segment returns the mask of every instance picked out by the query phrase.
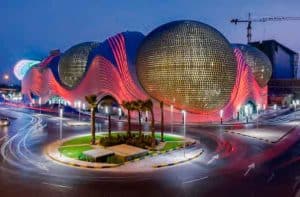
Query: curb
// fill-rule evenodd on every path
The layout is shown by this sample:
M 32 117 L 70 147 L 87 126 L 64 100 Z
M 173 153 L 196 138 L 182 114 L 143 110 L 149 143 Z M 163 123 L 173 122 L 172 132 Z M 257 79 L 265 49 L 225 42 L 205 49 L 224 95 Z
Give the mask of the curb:
M 153 168 L 160 168 L 165 167 L 172 166 L 183 163 L 189 161 L 190 161 L 200 156 L 204 151 L 202 148 L 201 151 L 197 154 L 189 158 L 175 162 L 171 163 L 167 163 L 163 164 L 153 165 Z
M 266 139 L 258 137 L 247 135 L 239 132 L 229 131 L 224 131 L 228 133 L 241 135 L 245 137 L 247 137 L 255 139 L 266 142 L 267 143 L 274 144 L 278 142 L 283 138 L 286 136 L 296 128 L 297 127 L 292 127 L 294 128 L 289 129 L 285 134 L 275 141 L 273 141 Z
M 70 166 L 82 168 L 93 169 L 94 169 L 113 168 L 118 167 L 127 163 L 136 162 L 145 159 L 149 157 L 152 157 L 164 154 L 169 153 L 174 151 L 183 149 L 185 147 L 182 145 L 175 148 L 170 149 L 162 151 L 157 151 L 149 153 L 149 154 L 142 157 L 133 159 L 134 160 L 127 161 L 121 164 L 107 165 L 99 166 L 95 166 L 88 164 L 84 165 L 73 162 L 67 161 L 63 161 L 54 156 L 50 153 L 49 152 L 49 147 L 45 150 L 48 157 L 57 162 L 60 163 Z M 200 156 L 203 152 L 202 148 L 200 152 L 197 155 L 179 162 L 179 163 L 182 163 L 190 160 Z M 195 140 L 191 143 L 186 145 L 185 148 L 190 147 L 196 144 L 198 142 Z M 65 139 L 61 142 L 68 140 L 69 138 Z M 175 162 L 175 163 L 171 165 L 176 165 L 178 162 Z
M 59 160 L 51 155 L 47 152 L 47 155 L 53 160 L 59 163 L 62 163 L 70 166 L 83 168 L 94 169 L 110 168 L 112 168 L 120 166 L 122 164 L 117 164 L 110 166 L 100 166 L 96 167 L 98 166 L 86 165 L 82 165 L 75 163 L 71 162 L 67 162 Z
M 149 157 L 152 157 L 160 155 L 167 153 L 174 152 L 172 151 L 180 150 L 184 148 L 183 146 L 179 146 L 179 147 L 174 148 L 162 151 L 158 151 L 152 152 L 145 156 L 138 158 L 136 158 L 132 160 L 125 162 L 126 163 L 134 162 L 139 161 L 145 159 Z M 195 141 L 190 144 L 185 146 L 186 148 L 194 145 L 198 142 Z

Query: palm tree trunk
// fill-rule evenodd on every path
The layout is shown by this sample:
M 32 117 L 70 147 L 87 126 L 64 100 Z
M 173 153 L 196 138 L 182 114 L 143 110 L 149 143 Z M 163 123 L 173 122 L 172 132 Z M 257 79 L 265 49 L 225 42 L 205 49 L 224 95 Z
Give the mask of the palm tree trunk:
M 130 138 L 131 136 L 131 113 L 129 109 L 128 112 L 128 125 L 127 134 Z
M 150 109 L 151 115 L 151 127 L 152 141 L 152 148 L 155 144 L 155 130 L 154 125 L 155 127 L 154 123 L 155 124 L 154 116 L 153 109 Z
M 95 108 L 91 108 L 91 144 L 94 145 L 95 145 Z
M 111 116 L 109 113 L 108 118 L 108 136 L 110 140 L 111 137 Z
M 141 117 L 141 113 L 139 110 L 138 112 L 139 126 L 139 136 L 140 138 L 142 134 L 142 130 Z

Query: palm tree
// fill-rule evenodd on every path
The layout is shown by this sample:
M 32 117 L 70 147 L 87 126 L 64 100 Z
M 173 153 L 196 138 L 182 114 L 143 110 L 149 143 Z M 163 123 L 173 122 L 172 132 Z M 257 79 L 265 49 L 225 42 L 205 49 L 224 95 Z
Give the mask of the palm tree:
M 125 109 L 127 109 L 128 114 L 127 117 L 128 121 L 127 134 L 130 138 L 131 136 L 131 110 L 133 110 L 133 103 L 129 101 L 124 101 L 123 100 L 122 105 Z
M 142 100 L 136 100 L 138 101 L 134 101 L 132 102 L 134 110 L 136 110 L 138 112 L 138 116 L 139 130 L 139 136 L 140 138 L 142 134 L 142 130 L 141 117 L 141 112 L 143 111 L 144 103 Z
M 100 105 L 106 107 L 111 108 L 114 102 L 117 102 L 113 99 L 114 98 L 110 96 L 106 96 L 100 101 Z M 108 116 L 108 136 L 110 140 L 111 137 L 111 113 L 109 109 L 107 114 Z
M 161 142 L 165 141 L 164 140 L 164 118 L 163 105 L 163 101 L 160 102 L 161 116 Z
M 152 141 L 153 139 L 152 144 L 153 147 L 155 144 L 155 126 L 154 128 L 155 124 L 154 116 L 153 107 L 153 103 L 151 99 L 147 99 L 144 103 L 145 108 L 149 111 L 150 111 L 151 115 L 151 129 Z
M 94 145 L 95 145 L 95 114 L 96 108 L 98 104 L 97 100 L 97 96 L 95 95 L 88 95 L 90 96 L 85 96 L 85 98 L 89 105 L 91 110 L 91 144 Z

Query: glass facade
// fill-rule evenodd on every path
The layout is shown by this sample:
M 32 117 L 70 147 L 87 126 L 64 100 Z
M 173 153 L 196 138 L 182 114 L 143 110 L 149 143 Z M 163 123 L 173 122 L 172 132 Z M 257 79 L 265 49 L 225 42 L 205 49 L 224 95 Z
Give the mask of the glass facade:
M 232 49 L 229 43 L 224 36 L 215 29 L 205 24 L 194 21 L 176 21 L 161 26 L 154 30 L 147 36 L 139 49 L 137 59 L 137 75 L 144 89 L 153 97 L 168 104 L 173 104 L 179 108 L 194 112 L 213 110 L 223 107 L 229 101 L 234 84 L 236 80 L 236 68 L 237 63 Z
M 86 69 L 88 59 L 90 52 L 99 44 L 96 42 L 85 42 L 87 43 L 82 43 L 74 46 L 72 47 L 64 53 L 59 63 L 58 70 L 60 79 L 63 84 L 64 85 L 69 88 L 74 88 L 81 80 L 85 73 L 87 69 L 87 67 Z

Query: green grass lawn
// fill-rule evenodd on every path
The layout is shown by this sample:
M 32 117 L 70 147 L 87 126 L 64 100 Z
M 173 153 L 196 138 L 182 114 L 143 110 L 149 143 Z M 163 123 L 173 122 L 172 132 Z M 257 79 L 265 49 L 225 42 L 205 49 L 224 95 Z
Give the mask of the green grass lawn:
M 168 142 L 175 141 L 182 141 L 183 139 L 184 138 L 180 136 L 176 136 L 165 134 L 164 135 L 164 141 Z M 160 133 L 156 132 L 155 134 L 155 138 L 158 139 L 160 139 L 161 135 Z
M 75 138 L 67 141 L 63 143 L 59 150 L 64 156 L 76 159 L 78 159 L 82 152 L 93 149 L 91 148 L 93 147 L 89 145 L 90 143 L 91 137 L 88 133 L 88 135 Z M 166 143 L 165 147 L 161 150 L 164 151 L 172 149 L 173 149 L 179 146 L 183 145 L 183 137 L 179 136 L 175 136 L 166 134 L 164 136 L 164 140 Z M 116 132 L 112 133 L 112 136 L 122 135 L 126 135 L 126 132 Z M 97 141 L 102 137 L 100 136 L 105 136 L 109 135 L 106 133 L 104 133 L 100 135 L 96 135 L 96 141 Z M 160 133 L 158 132 L 156 133 L 155 134 L 155 138 L 159 140 L 160 138 Z M 139 132 L 131 132 L 136 134 Z M 151 135 L 151 132 L 146 134 Z
M 86 144 L 90 144 L 91 139 L 91 135 L 86 135 L 88 136 L 84 136 L 72 139 L 63 143 L 62 146 L 75 145 Z M 96 135 L 96 140 L 99 140 L 100 138 L 100 136 L 98 135 Z
M 179 142 L 171 141 L 170 142 L 166 142 L 166 143 L 164 147 L 161 151 L 166 151 L 171 149 L 175 149 L 176 147 L 183 146 L 183 142 Z
M 84 136 L 72 139 L 63 143 L 62 146 L 75 145 L 86 144 L 90 144 L 91 136 L 92 135 L 86 135 L 88 136 Z M 171 141 L 182 141 L 183 139 L 183 137 L 179 136 L 174 136 L 166 134 L 164 136 L 164 141 L 168 142 Z M 126 135 L 126 132 L 116 132 L 111 134 L 113 135 L 111 136 L 116 137 L 118 135 Z M 100 139 L 101 136 L 105 136 L 109 135 L 106 133 L 101 134 L 103 135 L 96 135 L 96 141 Z M 156 139 L 160 139 L 160 133 L 156 132 L 158 133 L 155 133 L 155 137 Z M 138 133 L 136 132 L 131 132 L 134 133 Z M 150 136 L 150 133 L 149 134 Z
M 75 146 L 61 147 L 59 148 L 59 152 L 63 154 L 64 156 L 76 159 L 78 159 L 80 154 L 85 151 L 93 149 L 92 148 L 92 147 L 88 145 L 83 145 L 81 146 Z

